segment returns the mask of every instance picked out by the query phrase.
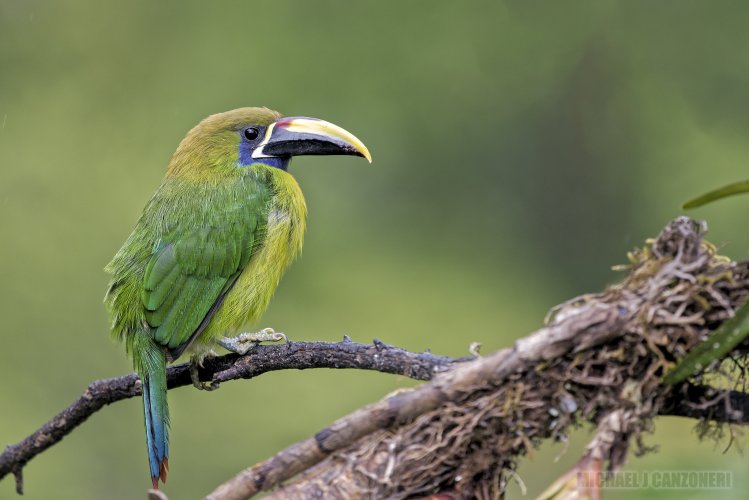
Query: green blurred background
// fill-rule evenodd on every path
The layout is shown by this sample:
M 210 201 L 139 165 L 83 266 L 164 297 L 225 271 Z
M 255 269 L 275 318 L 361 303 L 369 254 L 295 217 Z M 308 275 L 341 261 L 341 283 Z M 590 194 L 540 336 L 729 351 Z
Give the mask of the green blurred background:
M 362 137 L 375 157 L 373 166 L 350 158 L 302 158 L 291 165 L 307 197 L 310 217 L 304 256 L 290 269 L 261 325 L 275 327 L 297 340 L 379 339 L 411 349 L 461 356 L 475 340 L 489 353 L 536 329 L 550 306 L 580 293 L 596 291 L 618 278 L 609 266 L 625 261 L 625 252 L 678 215 L 680 202 L 709 188 L 749 176 L 749 36 L 747 3 L 679 1 L 483 1 L 337 2 L 329 1 L 133 2 L 0 0 L 0 307 L 2 343 L 0 358 L 0 445 L 18 441 L 76 398 L 90 381 L 131 371 L 122 347 L 110 341 L 102 299 L 108 278 L 101 270 L 127 236 L 183 134 L 206 115 L 247 105 L 265 105 L 287 114 L 323 117 Z M 166 490 L 174 499 L 198 498 L 243 468 L 312 433 L 338 417 L 412 382 L 383 374 L 317 370 L 269 374 L 255 380 L 230 383 L 211 394 L 184 388 L 170 393 L 173 418 L 172 470 Z M 140 400 L 109 406 L 25 468 L 27 498 L 143 498 L 148 482 Z M 663 417 L 646 443 L 661 445 L 660 453 L 630 460 L 631 469 L 734 470 L 733 498 L 743 498 L 749 487 L 749 458 L 709 442 L 697 443 L 690 421 Z M 710 238 L 733 258 L 747 258 L 749 199 L 735 198 L 692 214 L 710 220 Z M 520 474 L 533 495 L 576 461 L 588 435 L 584 429 L 572 436 L 570 449 L 556 461 L 564 446 L 548 446 L 523 463 Z M 716 491 L 644 491 L 635 494 L 655 498 L 706 498 Z M 14 498 L 12 478 L 0 482 L 0 498 Z

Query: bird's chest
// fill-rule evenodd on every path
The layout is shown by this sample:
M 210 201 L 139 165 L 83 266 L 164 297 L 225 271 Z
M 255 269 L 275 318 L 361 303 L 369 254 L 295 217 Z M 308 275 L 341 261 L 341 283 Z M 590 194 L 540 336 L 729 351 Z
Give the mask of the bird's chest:
M 269 210 L 265 235 L 261 247 L 251 263 L 251 267 L 257 267 L 273 277 L 278 273 L 272 271 L 276 268 L 281 272 L 291 263 L 301 250 L 303 243 L 303 237 L 306 219 L 305 214 L 291 207 L 282 205 L 278 206 L 271 205 Z M 280 273 L 276 278 L 280 280 Z
M 270 273 L 269 276 L 276 278 L 273 290 L 277 284 L 281 274 L 302 249 L 304 232 L 306 227 L 306 218 L 307 212 L 305 200 L 297 183 L 292 177 L 284 172 L 283 181 L 276 184 L 276 193 L 269 202 L 265 235 L 263 242 L 256 256 L 256 266 Z M 271 269 L 279 268 L 275 272 Z
M 301 250 L 306 223 L 306 205 L 300 189 L 290 175 L 286 182 L 276 187 L 276 194 L 268 204 L 267 221 L 262 241 L 234 286 L 227 296 L 223 306 L 210 326 L 209 336 L 230 334 L 239 330 L 247 324 L 256 322 L 267 307 L 284 272 Z

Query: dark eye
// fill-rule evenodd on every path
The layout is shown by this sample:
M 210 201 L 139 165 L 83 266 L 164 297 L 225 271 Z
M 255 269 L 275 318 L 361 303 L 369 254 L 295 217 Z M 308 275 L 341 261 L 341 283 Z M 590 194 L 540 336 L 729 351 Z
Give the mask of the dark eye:
M 257 128 L 251 127 L 249 128 L 244 129 L 243 133 L 245 138 L 250 141 L 255 140 L 259 135 L 259 131 Z

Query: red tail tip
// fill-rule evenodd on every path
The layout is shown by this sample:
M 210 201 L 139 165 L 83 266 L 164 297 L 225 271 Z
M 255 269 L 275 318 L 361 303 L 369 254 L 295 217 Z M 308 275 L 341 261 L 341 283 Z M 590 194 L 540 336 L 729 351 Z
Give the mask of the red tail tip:
M 160 469 L 160 473 L 159 477 L 163 483 L 166 483 L 167 474 L 168 470 L 168 459 L 166 458 L 165 457 L 161 464 Z
M 169 469 L 168 458 L 164 458 L 160 465 L 159 470 L 159 475 L 155 477 L 152 477 L 152 481 L 153 489 L 158 490 L 159 488 L 159 480 L 165 484 L 166 483 L 167 473 Z

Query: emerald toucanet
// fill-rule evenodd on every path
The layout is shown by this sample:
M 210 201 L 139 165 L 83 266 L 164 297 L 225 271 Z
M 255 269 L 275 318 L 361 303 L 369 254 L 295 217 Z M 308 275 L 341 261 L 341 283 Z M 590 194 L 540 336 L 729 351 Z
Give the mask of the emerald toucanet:
M 356 155 L 372 160 L 364 144 L 344 129 L 316 118 L 286 117 L 266 108 L 243 108 L 207 117 L 189 132 L 175 151 L 162 182 L 146 206 L 132 233 L 105 269 L 112 275 L 105 301 L 110 313 L 113 337 L 123 341 L 142 382 L 147 447 L 153 486 L 157 489 L 159 480 L 165 481 L 168 467 L 169 426 L 165 366 L 187 351 L 192 354 L 191 363 L 198 361 L 217 343 L 233 351 L 245 352 L 259 340 L 280 340 L 270 329 L 263 335 L 243 334 L 233 339 L 224 337 L 238 334 L 245 325 L 257 321 L 266 308 L 283 273 L 302 248 L 307 209 L 300 187 L 287 169 L 293 155 Z M 193 380 L 197 384 L 196 369 Z

